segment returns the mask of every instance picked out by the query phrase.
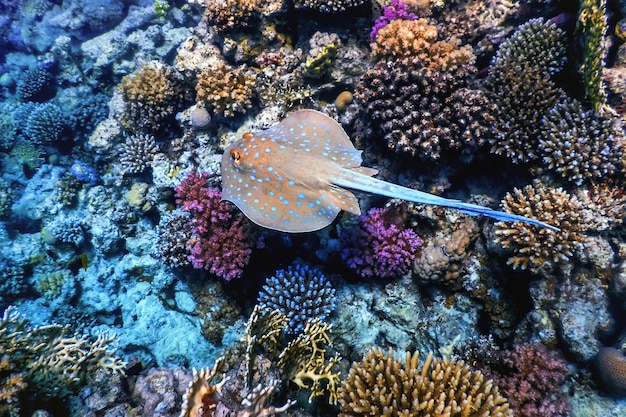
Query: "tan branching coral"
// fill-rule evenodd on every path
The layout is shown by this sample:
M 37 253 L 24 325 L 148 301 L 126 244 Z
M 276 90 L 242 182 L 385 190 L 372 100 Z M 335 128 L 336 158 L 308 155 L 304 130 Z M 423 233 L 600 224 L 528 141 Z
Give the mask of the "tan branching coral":
M 190 95 L 182 78 L 173 68 L 159 62 L 154 61 L 148 63 L 135 72 L 123 78 L 118 87 L 125 103 L 125 110 L 119 119 L 122 126 L 130 132 L 137 133 L 145 131 L 156 132 L 166 125 L 190 98 Z
M 460 67 L 468 65 L 474 65 L 476 59 L 469 45 L 461 46 L 461 40 L 454 38 L 440 39 L 440 35 L 436 26 L 430 23 L 428 19 L 421 18 L 414 20 L 406 20 L 398 19 L 394 20 L 379 30 L 377 36 L 376 41 L 372 46 L 375 56 L 379 58 L 401 58 L 406 57 L 417 58 L 423 67 L 433 71 L 453 71 Z
M 219 115 L 229 117 L 244 113 L 253 105 L 253 101 L 255 97 L 255 74 L 245 66 L 234 68 L 222 63 L 220 63 L 212 67 L 204 69 L 198 76 L 196 87 L 196 96 L 197 102 L 204 106 L 207 110 Z
M 433 358 L 432 352 L 421 367 L 417 352 L 412 354 L 407 351 L 404 361 L 395 358 L 391 350 L 386 354 L 375 347 L 365 355 L 361 362 L 353 363 L 347 376 L 339 390 L 340 417 L 373 416 L 406 416 L 419 417 L 423 416 L 512 417 L 507 400 L 500 394 L 498 388 L 480 372 L 471 370 L 463 361 Z
M 512 249 L 514 254 L 506 262 L 514 268 L 528 269 L 532 272 L 550 271 L 557 267 L 567 264 L 576 251 L 581 248 L 584 237 L 583 233 L 587 228 L 582 204 L 576 196 L 572 196 L 561 188 L 549 187 L 538 181 L 521 189 L 516 188 L 505 196 L 501 204 L 504 211 L 537 219 L 561 229 L 559 232 L 519 222 L 496 222 L 496 229 L 497 241 L 505 248 Z

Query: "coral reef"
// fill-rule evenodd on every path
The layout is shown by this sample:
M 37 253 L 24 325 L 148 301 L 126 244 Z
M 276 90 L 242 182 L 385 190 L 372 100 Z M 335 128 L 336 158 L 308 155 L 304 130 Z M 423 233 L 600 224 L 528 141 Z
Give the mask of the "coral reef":
M 0 350 L 4 353 L 10 355 L 13 361 L 19 368 L 26 371 L 25 379 L 30 389 L 35 389 L 37 394 L 46 397 L 62 398 L 70 393 L 80 385 L 90 373 L 100 368 L 114 373 L 123 372 L 125 363 L 113 355 L 109 345 L 115 338 L 101 333 L 94 342 L 89 341 L 87 336 L 67 336 L 68 328 L 55 325 L 42 326 L 33 328 L 28 326 L 28 321 L 19 314 L 14 307 L 10 306 L 4 312 L 0 322 Z
M 496 223 L 497 240 L 502 246 L 513 250 L 514 255 L 506 262 L 514 268 L 527 269 L 534 273 L 542 271 L 557 269 L 568 263 L 577 250 L 581 249 L 584 238 L 583 232 L 587 229 L 582 205 L 576 197 L 571 195 L 561 188 L 549 187 L 538 181 L 521 189 L 516 189 L 506 195 L 502 202 L 502 207 L 504 211 L 534 218 L 560 228 L 558 232 L 543 228 L 541 229 L 518 222 L 509 223 L 501 222 Z
M 473 371 L 462 361 L 434 358 L 430 353 L 421 367 L 417 352 L 412 354 L 407 352 L 404 361 L 395 358 L 392 350 L 386 354 L 375 347 L 367 353 L 360 362 L 354 362 L 339 390 L 340 417 L 357 416 L 378 416 L 399 415 L 424 416 L 439 415 L 444 409 L 447 416 L 513 416 L 506 399 L 500 393 L 497 387 L 479 371 Z
M 371 42 L 375 42 L 377 38 L 378 32 L 392 21 L 397 19 L 406 20 L 414 20 L 418 18 L 414 13 L 410 13 L 408 10 L 407 4 L 399 0 L 393 0 L 390 4 L 384 7 L 381 15 L 375 21 L 370 33 L 370 38 Z
M 221 32 L 239 27 L 244 27 L 249 26 L 255 21 L 254 18 L 258 16 L 259 9 L 261 8 L 263 0 L 219 0 L 206 5 L 204 17 L 206 20 L 216 31 Z
M 606 389 L 612 393 L 622 396 L 626 395 L 626 358 L 620 350 L 612 347 L 604 347 L 599 350 L 596 356 L 598 373 Z
M 253 72 L 245 66 L 234 68 L 222 63 L 221 64 L 203 69 L 198 76 L 196 87 L 196 100 L 200 103 L 208 110 L 214 114 L 229 117 L 244 113 L 252 106 L 255 95 L 255 76 Z
M 189 249 L 187 245 L 192 235 L 192 226 L 190 222 L 190 216 L 186 213 L 175 211 L 161 218 L 157 231 L 159 237 L 158 246 L 159 253 L 164 261 L 168 266 L 181 268 L 189 265 Z
M 542 120 L 543 130 L 538 143 L 538 155 L 547 167 L 555 171 L 568 180 L 580 185 L 584 180 L 605 178 L 619 172 L 622 164 L 621 157 L 626 139 L 623 128 L 616 117 L 599 115 L 593 110 L 585 110 L 579 101 L 572 99 L 565 99 L 547 112 Z
M 66 126 L 65 121 L 65 116 L 60 107 L 55 104 L 49 102 L 34 106 L 29 116 L 23 129 L 26 136 L 33 144 L 40 145 L 57 145 L 64 137 L 65 130 Z
M 260 307 L 278 311 L 286 317 L 288 321 L 287 333 L 297 334 L 302 332 L 307 322 L 315 317 L 323 322 L 335 307 L 335 290 L 331 287 L 330 283 L 319 269 L 312 268 L 306 265 L 297 264 L 291 266 L 284 270 L 277 271 L 274 276 L 268 278 L 259 294 L 257 303 Z
M 133 133 L 154 133 L 165 127 L 172 121 L 173 117 L 190 99 L 190 94 L 181 75 L 174 69 L 157 61 L 153 61 L 144 65 L 134 73 L 123 78 L 118 88 L 123 98 L 125 105 L 124 111 L 120 117 L 120 122 L 125 129 Z
M 608 30 L 608 21 L 606 7 L 606 0 L 581 0 L 579 9 L 576 30 L 580 44 L 582 45 L 582 58 L 579 69 L 585 90 L 585 98 L 591 105 L 595 112 L 599 113 L 604 111 L 604 107 L 606 104 L 607 97 L 603 80 L 603 71 L 607 54 L 606 37 Z
M 552 81 L 551 76 L 562 69 L 564 62 L 564 32 L 553 23 L 539 19 L 532 19 L 518 27 L 514 34 L 501 44 L 491 64 L 485 86 L 488 95 L 495 105 L 495 124 L 496 134 L 492 141 L 491 151 L 496 154 L 504 154 L 516 163 L 526 162 L 537 159 L 538 140 L 541 136 L 542 117 L 563 98 L 564 94 Z
M 340 238 L 342 259 L 347 266 L 363 277 L 391 278 L 407 272 L 411 265 L 422 242 L 418 236 L 412 229 L 403 227 L 405 220 L 399 210 L 394 208 L 373 208 L 359 217 L 356 224 L 341 232 Z
M 16 93 L 19 98 L 24 101 L 36 101 L 38 102 L 45 101 L 50 98 L 54 93 L 54 80 L 49 71 L 39 67 L 34 67 L 23 72 L 17 82 L 16 89 Z
M 176 199 L 182 210 L 191 214 L 192 236 L 187 244 L 190 251 L 189 259 L 195 268 L 204 269 L 226 280 L 240 277 L 243 273 L 243 269 L 249 262 L 253 249 L 261 244 L 258 240 L 248 220 L 228 203 L 221 201 L 221 191 L 210 187 L 207 173 L 191 172 L 176 188 Z
M 11 187 L 9 182 L 5 180 L 0 178 L 0 218 L 6 217 L 10 213 L 12 205 L 14 201 L 14 195 Z
M 340 13 L 352 8 L 360 6 L 369 2 L 369 0 L 295 0 L 293 5 L 297 8 L 309 9 L 324 13 Z
M 147 134 L 138 134 L 127 137 L 118 147 L 118 162 L 121 175 L 132 174 L 140 174 L 144 172 L 152 166 L 152 162 L 159 150 L 155 140 L 154 136 Z

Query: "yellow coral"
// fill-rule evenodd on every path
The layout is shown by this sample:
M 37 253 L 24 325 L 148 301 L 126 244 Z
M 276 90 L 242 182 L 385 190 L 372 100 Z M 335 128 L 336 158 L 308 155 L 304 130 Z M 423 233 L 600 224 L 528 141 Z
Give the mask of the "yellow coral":
M 238 114 L 244 113 L 252 106 L 255 95 L 255 74 L 245 66 L 237 68 L 233 68 L 220 62 L 213 67 L 204 69 L 199 75 L 196 86 L 197 101 L 217 114 L 228 117 L 232 117 Z
M 536 180 L 532 185 L 528 185 L 522 189 L 514 189 L 512 193 L 508 193 L 502 202 L 502 209 L 509 213 L 517 214 L 536 219 L 560 228 L 558 232 L 552 230 L 518 222 L 496 222 L 496 230 L 497 240 L 503 247 L 512 249 L 515 254 L 506 261 L 514 268 L 527 269 L 533 272 L 548 271 L 567 263 L 577 249 L 581 248 L 584 238 L 583 231 L 587 229 L 582 205 L 576 196 L 571 196 L 561 188 L 551 188 Z
M 347 376 L 339 390 L 340 417 L 375 416 L 406 416 L 419 417 L 423 416 L 504 417 L 512 416 L 508 403 L 491 380 L 486 379 L 481 372 L 472 370 L 462 361 L 433 358 L 432 352 L 421 367 L 417 352 L 413 353 L 406 353 L 404 362 L 395 358 L 391 350 L 386 354 L 375 347 L 365 355 L 361 362 L 353 363 Z
M 439 40 L 439 33 L 436 26 L 430 23 L 428 19 L 422 18 L 414 20 L 406 20 L 398 19 L 394 20 L 379 30 L 377 36 L 376 41 L 372 46 L 374 54 L 379 58 L 402 58 L 407 57 L 416 58 L 422 66 L 433 71 L 452 71 L 462 66 L 475 64 L 475 58 L 470 45 L 461 46 L 460 39 L 450 38 L 443 40 Z

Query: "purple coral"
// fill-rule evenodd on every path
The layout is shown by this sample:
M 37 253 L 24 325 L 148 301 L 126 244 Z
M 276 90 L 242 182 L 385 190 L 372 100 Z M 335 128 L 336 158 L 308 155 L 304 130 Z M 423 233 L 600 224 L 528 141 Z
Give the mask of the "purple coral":
M 176 188 L 176 200 L 183 211 L 188 212 L 191 216 L 192 235 L 187 245 L 190 253 L 189 258 L 194 268 L 204 269 L 228 281 L 232 279 L 241 277 L 244 267 L 248 264 L 254 247 L 260 245 L 256 238 L 250 224 L 241 213 L 235 211 L 229 203 L 221 201 L 221 192 L 209 185 L 208 175 L 204 173 L 191 172 Z
M 418 19 L 416 15 L 408 12 L 407 5 L 399 0 L 393 0 L 391 4 L 383 8 L 383 14 L 376 19 L 370 33 L 371 42 L 375 42 L 378 34 L 378 31 L 394 20 L 398 19 L 409 20 L 413 20 Z
M 423 242 L 413 230 L 403 228 L 404 220 L 400 221 L 397 210 L 390 208 L 372 208 L 366 214 L 359 216 L 357 224 L 342 233 L 340 237 L 342 248 L 341 256 L 346 265 L 363 277 L 373 277 L 390 278 L 404 273 L 408 270 L 415 258 L 416 252 Z

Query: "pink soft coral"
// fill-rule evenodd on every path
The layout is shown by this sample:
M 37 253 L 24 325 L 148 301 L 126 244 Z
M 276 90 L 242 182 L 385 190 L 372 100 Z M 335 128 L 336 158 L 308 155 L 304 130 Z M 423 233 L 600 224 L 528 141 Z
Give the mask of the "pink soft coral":
M 187 245 L 190 252 L 189 258 L 194 268 L 204 269 L 226 280 L 240 277 L 251 256 L 253 248 L 259 244 L 248 220 L 228 203 L 221 201 L 221 192 L 216 188 L 211 187 L 206 173 L 191 172 L 176 188 L 176 202 L 180 205 L 182 210 L 191 214 L 192 236 Z
M 354 270 L 363 277 L 372 277 L 389 278 L 405 273 L 409 268 L 415 258 L 416 252 L 421 245 L 421 240 L 413 230 L 403 227 L 404 220 L 398 210 L 390 208 L 372 208 L 365 214 L 359 217 L 356 225 L 341 234 L 340 238 L 342 247 L 341 257 L 349 268 Z

